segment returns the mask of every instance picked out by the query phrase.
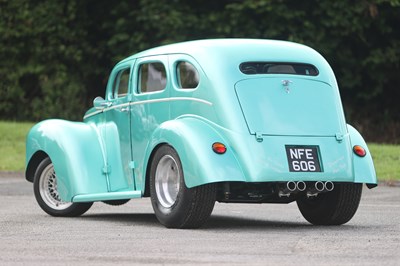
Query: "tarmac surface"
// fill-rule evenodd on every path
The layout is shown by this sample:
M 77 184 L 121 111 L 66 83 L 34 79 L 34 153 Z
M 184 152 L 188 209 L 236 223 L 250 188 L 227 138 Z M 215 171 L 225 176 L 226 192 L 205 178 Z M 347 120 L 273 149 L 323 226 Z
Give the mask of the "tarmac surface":
M 96 202 L 87 213 L 78 218 L 54 218 L 44 213 L 37 204 L 33 195 L 32 184 L 24 180 L 21 173 L 0 173 L 0 265 L 141 265 L 145 264 L 162 265 L 361 265 L 400 265 L 400 188 L 383 186 L 370 190 L 364 187 L 362 200 L 358 211 L 353 219 L 345 225 L 324 227 L 310 225 L 302 217 L 295 204 L 228 204 L 216 203 L 211 219 L 202 228 L 194 230 L 181 230 L 167 229 L 160 225 L 154 215 L 149 199 L 135 199 L 122 206 L 116 207 Z

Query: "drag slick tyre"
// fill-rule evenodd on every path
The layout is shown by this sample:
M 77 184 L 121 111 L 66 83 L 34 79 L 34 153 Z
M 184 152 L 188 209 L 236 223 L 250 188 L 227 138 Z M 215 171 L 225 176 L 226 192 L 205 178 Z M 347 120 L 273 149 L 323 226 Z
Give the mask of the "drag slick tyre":
M 184 181 L 184 175 L 180 159 L 176 151 L 170 145 L 162 145 L 156 152 L 152 160 L 150 171 L 150 192 L 152 205 L 156 216 L 160 223 L 169 228 L 197 228 L 204 224 L 211 214 L 216 200 L 216 184 L 208 184 L 191 188 L 187 188 Z
M 348 183 L 335 184 L 335 186 L 333 191 L 325 193 L 321 193 L 317 196 L 308 198 L 305 196 L 302 198 L 297 200 L 298 207 L 304 218 L 309 222 L 315 225 L 339 225 L 344 224 L 351 220 L 358 208 L 362 192 L 362 184 Z
M 93 203 L 78 203 L 66 202 L 62 201 L 59 195 L 57 188 L 57 180 L 53 164 L 49 158 L 45 158 L 39 165 L 35 172 L 34 179 L 34 194 L 37 201 L 39 205 L 44 211 L 50 215 L 55 216 L 72 217 L 81 215 L 87 211 L 91 207 Z

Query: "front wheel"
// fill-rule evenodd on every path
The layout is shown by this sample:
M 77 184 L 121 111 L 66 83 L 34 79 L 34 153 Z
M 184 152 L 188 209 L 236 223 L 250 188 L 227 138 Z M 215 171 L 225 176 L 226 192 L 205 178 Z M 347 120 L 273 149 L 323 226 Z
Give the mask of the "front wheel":
M 50 215 L 55 216 L 59 216 L 70 217 L 82 215 L 84 213 L 92 206 L 93 202 L 87 203 L 80 203 L 64 202 L 60 197 L 58 191 L 56 174 L 54 168 L 53 164 L 49 158 L 45 158 L 39 165 L 35 172 L 34 181 L 34 194 L 37 201 L 39 205 L 44 211 Z
M 156 216 L 160 223 L 169 228 L 197 228 L 204 224 L 211 214 L 216 200 L 216 184 L 208 184 L 192 188 L 187 188 L 184 181 L 184 175 L 180 159 L 176 151 L 171 146 L 165 145 L 159 148 L 156 152 L 151 163 L 150 176 L 150 192 L 152 204 Z
M 358 208 L 362 192 L 362 184 L 347 183 L 336 184 L 334 190 L 330 192 L 319 194 L 318 196 L 309 198 L 305 197 L 297 200 L 297 204 L 301 213 L 306 220 L 315 225 L 339 225 L 344 224 L 351 220 Z

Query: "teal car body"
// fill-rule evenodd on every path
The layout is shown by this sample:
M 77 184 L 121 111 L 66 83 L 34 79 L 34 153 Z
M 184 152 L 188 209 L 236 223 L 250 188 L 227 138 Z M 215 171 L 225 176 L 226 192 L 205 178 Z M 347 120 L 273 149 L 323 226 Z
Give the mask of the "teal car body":
M 252 187 L 302 181 L 306 184 L 318 182 L 347 183 L 364 183 L 371 187 L 376 186 L 377 182 L 374 166 L 366 144 L 360 134 L 346 122 L 335 76 L 327 61 L 316 51 L 306 46 L 290 42 L 269 40 L 235 39 L 218 39 L 186 42 L 157 47 L 134 55 L 118 63 L 111 72 L 104 98 L 99 97 L 94 100 L 94 106 L 85 113 L 82 123 L 53 119 L 43 121 L 34 126 L 27 136 L 26 153 L 26 179 L 34 183 L 35 172 L 43 158 L 51 158 L 57 178 L 57 189 L 60 199 L 65 202 L 91 202 L 146 197 L 150 195 L 150 168 L 157 149 L 163 145 L 169 145 L 178 153 L 184 177 L 184 184 L 189 189 L 209 184 L 217 184 L 217 200 L 228 202 L 289 202 L 295 200 L 296 196 L 267 196 L 263 193 L 257 194 L 258 189 L 244 189 L 242 194 L 239 186 Z M 214 143 L 221 143 L 225 149 L 221 154 L 211 149 Z M 362 157 L 353 152 L 355 146 L 363 148 L 365 153 Z M 237 195 L 233 195 L 231 186 L 236 187 Z M 271 189 L 272 195 L 279 190 Z

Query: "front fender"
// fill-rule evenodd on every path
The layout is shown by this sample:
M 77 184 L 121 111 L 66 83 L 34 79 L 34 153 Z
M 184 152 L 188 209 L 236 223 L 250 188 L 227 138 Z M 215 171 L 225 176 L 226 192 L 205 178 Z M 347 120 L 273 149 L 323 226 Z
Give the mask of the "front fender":
M 347 125 L 348 130 L 350 137 L 351 147 L 358 145 L 362 146 L 367 152 L 366 157 L 359 157 L 353 153 L 353 159 L 354 183 L 365 183 L 370 186 L 377 184 L 377 180 L 376 173 L 373 162 L 372 157 L 370 153 L 366 143 L 361 135 L 355 128 L 350 125 Z
M 80 122 L 71 122 L 63 120 L 52 119 L 41 122 L 35 125 L 30 131 L 27 136 L 26 145 L 26 179 L 33 181 L 34 168 L 38 166 L 33 163 L 36 155 L 45 153 L 49 156 L 54 166 L 57 177 L 57 183 L 58 189 L 61 199 L 70 202 L 75 195 L 83 194 L 107 192 L 107 184 L 106 177 L 101 170 L 105 166 L 104 159 L 100 138 L 94 126 Z
M 193 117 L 186 117 L 180 119 L 164 122 L 154 133 L 147 154 L 145 162 L 151 163 L 149 160 L 150 156 L 156 147 L 163 143 L 169 144 L 176 150 L 180 157 L 184 174 L 185 183 L 188 188 L 210 183 L 226 181 L 245 181 L 244 175 L 231 147 L 228 146 L 226 141 L 218 133 L 216 129 L 206 122 Z M 227 145 L 227 151 L 223 154 L 217 154 L 211 150 L 213 142 L 221 142 Z

